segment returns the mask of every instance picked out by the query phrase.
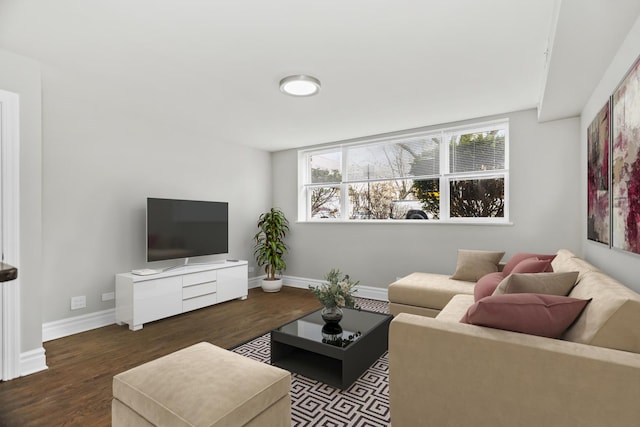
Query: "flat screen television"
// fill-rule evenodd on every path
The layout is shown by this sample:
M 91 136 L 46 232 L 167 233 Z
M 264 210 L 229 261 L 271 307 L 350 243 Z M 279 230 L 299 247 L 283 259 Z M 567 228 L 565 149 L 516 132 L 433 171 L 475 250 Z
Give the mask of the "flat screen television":
M 147 198 L 147 262 L 175 259 L 187 259 L 191 257 L 228 253 L 228 203 L 224 202 Z

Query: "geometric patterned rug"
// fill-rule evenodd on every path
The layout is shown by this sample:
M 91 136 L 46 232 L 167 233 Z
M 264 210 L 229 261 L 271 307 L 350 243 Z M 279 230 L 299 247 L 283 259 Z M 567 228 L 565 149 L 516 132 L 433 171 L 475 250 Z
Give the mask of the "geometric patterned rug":
M 390 426 L 390 419 L 388 389 L 388 354 L 386 352 L 345 391 L 292 372 L 291 396 L 292 404 L 292 426 L 299 427 L 309 426 L 334 427 L 386 427 Z M 233 349 L 232 351 L 261 362 L 270 363 L 270 334 L 265 334 Z M 360 298 L 356 298 L 356 302 L 362 309 L 387 313 L 389 305 L 385 302 Z

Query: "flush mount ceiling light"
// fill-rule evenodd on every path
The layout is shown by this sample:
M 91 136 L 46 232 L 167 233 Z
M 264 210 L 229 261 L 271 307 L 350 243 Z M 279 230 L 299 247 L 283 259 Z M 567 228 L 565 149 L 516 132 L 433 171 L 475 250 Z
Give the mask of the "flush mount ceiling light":
M 314 77 L 306 75 L 294 75 L 283 78 L 280 82 L 280 90 L 284 93 L 293 96 L 301 97 L 314 95 L 319 92 L 321 85 L 319 80 Z

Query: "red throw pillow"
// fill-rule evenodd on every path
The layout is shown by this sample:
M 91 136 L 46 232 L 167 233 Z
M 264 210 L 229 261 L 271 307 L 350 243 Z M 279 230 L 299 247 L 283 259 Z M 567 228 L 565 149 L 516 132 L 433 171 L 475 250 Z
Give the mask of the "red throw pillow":
M 474 301 L 477 301 L 485 297 L 492 295 L 493 293 L 500 283 L 505 277 L 502 272 L 492 272 L 494 273 L 489 273 L 481 277 L 476 283 L 474 287 Z
M 546 254 L 520 253 L 516 253 L 515 255 L 511 257 L 504 267 L 502 272 L 506 275 L 505 276 L 511 273 L 514 267 L 522 261 L 528 258 L 537 258 L 540 260 L 547 260 L 551 261 L 556 257 L 555 253 L 550 255 Z M 552 272 L 553 270 L 550 265 L 548 272 Z
M 527 258 L 518 263 L 511 271 L 509 274 L 535 273 L 541 273 L 547 271 L 550 265 L 551 260 L 547 260 L 535 258 Z
M 523 333 L 552 338 L 559 338 L 581 313 L 585 306 L 590 300 L 577 299 L 563 296 L 525 293 L 518 294 L 508 294 L 485 297 L 471 306 L 460 322 Z

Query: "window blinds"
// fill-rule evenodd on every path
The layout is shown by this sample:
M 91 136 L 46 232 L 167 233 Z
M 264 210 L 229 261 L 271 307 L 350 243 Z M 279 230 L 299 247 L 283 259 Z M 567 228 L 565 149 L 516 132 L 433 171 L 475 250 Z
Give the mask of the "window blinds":
M 438 175 L 439 171 L 441 134 L 433 134 L 381 143 L 345 147 L 344 153 L 346 165 L 346 181 L 351 182 L 374 181 L 392 179 L 406 179 L 418 177 Z

